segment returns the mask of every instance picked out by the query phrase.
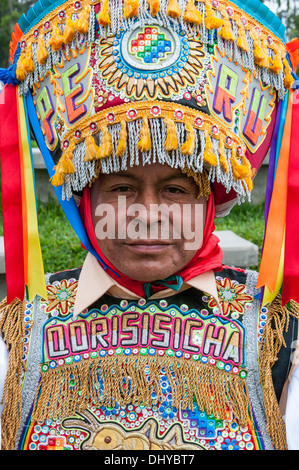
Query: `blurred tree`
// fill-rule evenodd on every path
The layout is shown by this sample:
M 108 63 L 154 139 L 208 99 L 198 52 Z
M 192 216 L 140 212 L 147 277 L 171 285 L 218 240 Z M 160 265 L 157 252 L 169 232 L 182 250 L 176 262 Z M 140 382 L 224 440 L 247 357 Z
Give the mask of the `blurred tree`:
M 11 39 L 11 35 L 14 29 L 14 25 L 16 24 L 22 13 L 26 12 L 31 5 L 35 3 L 34 1 L 30 0 L 0 0 L 0 67 L 7 67 L 10 65 L 9 58 L 9 43 Z

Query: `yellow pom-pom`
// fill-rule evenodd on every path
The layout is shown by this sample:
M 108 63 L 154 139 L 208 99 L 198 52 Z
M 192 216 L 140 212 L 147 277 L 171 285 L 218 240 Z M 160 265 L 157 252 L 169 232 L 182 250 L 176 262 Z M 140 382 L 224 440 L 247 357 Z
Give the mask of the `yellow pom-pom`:
M 26 54 L 23 58 L 22 63 L 23 67 L 27 74 L 32 73 L 35 69 L 34 63 L 32 57 L 32 52 L 31 50 L 27 50 Z
M 75 36 L 75 25 L 71 18 L 69 17 L 66 22 L 63 38 L 65 44 L 68 44 L 73 41 L 73 40 Z
M 164 146 L 166 151 L 171 151 L 177 149 L 178 143 L 177 136 L 177 132 L 175 123 L 172 119 L 168 118 L 164 118 L 164 122 L 167 128 L 167 135 L 165 140 L 165 144 Z
M 186 22 L 194 24 L 201 24 L 202 22 L 202 17 L 201 13 L 196 7 L 193 0 L 188 0 L 183 18 Z
M 134 16 L 138 16 L 139 5 L 139 1 L 137 0 L 124 0 L 124 18 L 126 19 L 130 18 Z
M 119 157 L 123 155 L 125 151 L 126 147 L 127 139 L 127 132 L 126 123 L 125 121 L 121 121 L 121 126 L 120 137 L 115 155 L 117 157 Z
M 282 71 L 283 67 L 283 65 L 280 53 L 277 53 L 274 58 L 275 59 L 270 58 L 270 64 L 271 62 L 270 69 L 273 73 L 278 74 Z
M 150 12 L 153 17 L 155 17 L 158 13 L 160 9 L 160 1 L 158 0 L 148 0 L 150 9 Z
M 61 48 L 64 42 L 64 40 L 63 35 L 62 35 L 60 30 L 56 24 L 53 28 L 52 33 L 52 35 L 48 42 L 48 46 L 51 46 L 53 51 L 58 52 Z
M 75 22 L 75 27 L 79 34 L 87 34 L 89 30 L 89 20 L 90 6 L 87 7 L 84 7 L 81 12 L 79 17 L 76 23 Z
M 50 179 L 51 184 L 56 187 L 61 186 L 64 182 L 64 178 L 61 166 L 61 158 L 58 163 L 54 168 L 55 172 L 53 176 Z
M 208 6 L 206 6 L 205 25 L 206 28 L 210 30 L 217 29 L 219 29 L 223 24 L 223 19 L 217 17 L 213 10 Z
M 288 88 L 288 91 L 291 87 L 294 81 L 294 79 L 291 73 L 292 70 L 286 58 L 283 61 L 284 68 L 285 66 L 285 71 L 284 84 L 287 90 Z
M 174 18 L 178 18 L 181 14 L 181 10 L 179 4 L 177 0 L 170 0 L 167 7 L 167 12 L 166 10 L 167 15 Z
M 251 167 L 250 163 L 246 157 L 244 156 L 241 157 L 241 164 L 237 158 L 234 150 L 232 153 L 231 159 L 231 163 L 233 172 L 233 176 L 235 180 L 242 180 L 250 176 L 251 176 Z
M 38 42 L 38 46 L 36 54 L 37 60 L 38 63 L 42 65 L 45 64 L 48 57 L 48 52 L 45 45 L 44 39 L 44 35 L 42 35 L 39 40 Z
M 186 141 L 181 145 L 181 150 L 182 154 L 187 155 L 192 155 L 194 151 L 196 138 L 195 133 L 193 126 L 187 123 L 185 124 L 185 128 L 188 134 Z
M 269 62 L 269 57 L 267 51 L 267 47 L 264 41 L 262 43 L 257 39 L 255 39 L 253 44 L 254 48 L 254 59 L 257 66 L 264 67 L 264 68 L 269 67 L 270 61 Z
M 61 166 L 61 171 L 63 174 L 63 175 L 67 174 L 71 174 L 75 172 L 75 168 L 73 163 L 72 160 L 72 153 L 70 150 L 69 152 L 65 152 L 61 158 L 60 162 Z
M 247 176 L 249 177 L 245 178 L 245 181 L 248 191 L 251 192 L 253 188 L 253 184 L 251 176 Z
M 216 157 L 214 153 L 213 152 L 212 143 L 209 135 L 206 131 L 206 141 L 204 153 L 203 158 L 205 162 L 212 166 L 217 166 L 218 162 Z
M 101 5 L 101 9 L 97 16 L 98 23 L 102 26 L 106 26 L 110 24 L 111 22 L 110 17 L 109 0 L 104 0 Z
M 150 151 L 151 147 L 151 141 L 149 128 L 148 123 L 148 119 L 145 117 L 143 117 L 143 125 L 140 131 L 139 140 L 137 144 L 137 148 L 142 152 Z
M 90 161 L 95 160 L 98 158 L 99 148 L 96 144 L 94 139 L 93 136 L 89 135 L 85 140 L 85 145 L 86 149 L 84 159 L 84 161 Z
M 23 66 L 21 60 L 20 62 L 20 58 L 17 64 L 16 73 L 16 77 L 19 82 L 20 82 L 24 81 L 27 75 L 27 73 Z
M 229 41 L 233 41 L 235 40 L 235 36 L 233 32 L 229 18 L 224 18 L 222 27 L 218 34 L 225 40 Z
M 111 155 L 112 151 L 112 139 L 111 135 L 108 130 L 107 126 L 101 126 L 102 134 L 101 144 L 99 148 L 98 154 L 98 158 L 102 159 L 107 157 Z

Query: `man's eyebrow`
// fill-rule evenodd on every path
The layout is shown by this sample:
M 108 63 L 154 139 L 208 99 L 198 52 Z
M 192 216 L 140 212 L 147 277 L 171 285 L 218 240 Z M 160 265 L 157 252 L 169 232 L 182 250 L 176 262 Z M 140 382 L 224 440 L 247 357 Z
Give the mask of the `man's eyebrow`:
M 183 173 L 179 170 L 178 172 L 161 179 L 160 181 L 163 182 L 175 179 L 180 179 L 189 180 L 189 177 L 185 174 Z M 111 173 L 110 176 L 117 177 L 121 177 L 128 178 L 132 179 L 139 180 L 139 176 L 135 176 L 137 175 L 128 171 L 123 171 L 121 172 L 115 173 Z

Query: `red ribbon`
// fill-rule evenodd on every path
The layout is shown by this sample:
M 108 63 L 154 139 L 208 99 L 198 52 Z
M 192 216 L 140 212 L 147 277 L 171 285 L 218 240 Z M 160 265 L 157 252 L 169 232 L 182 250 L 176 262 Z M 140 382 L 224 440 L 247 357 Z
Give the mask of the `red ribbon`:
M 289 160 L 288 183 L 286 221 L 285 252 L 284 273 L 282 300 L 283 306 L 292 299 L 299 303 L 299 209 L 299 151 L 298 140 L 299 118 L 299 92 L 295 90 L 290 98 L 293 101 L 292 122 L 290 144 L 290 155 Z
M 0 104 L 0 148 L 2 189 L 3 223 L 6 273 L 7 293 L 7 303 L 11 303 L 15 298 L 24 299 L 24 267 L 23 234 L 22 197 L 22 179 L 20 161 L 19 126 L 19 119 L 17 95 L 18 91 L 17 87 L 10 85 L 6 85 L 3 91 L 4 95 L 4 104 Z

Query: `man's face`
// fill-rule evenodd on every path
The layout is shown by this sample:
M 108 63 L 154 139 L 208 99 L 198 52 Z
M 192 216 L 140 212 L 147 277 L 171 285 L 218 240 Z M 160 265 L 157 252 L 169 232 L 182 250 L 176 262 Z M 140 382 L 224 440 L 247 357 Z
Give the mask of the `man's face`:
M 197 198 L 198 188 L 193 179 L 185 175 L 178 169 L 174 169 L 165 164 L 154 163 L 150 165 L 133 167 L 125 171 L 113 174 L 101 174 L 93 185 L 91 193 L 91 206 L 95 231 L 99 247 L 105 256 L 121 273 L 133 279 L 145 282 L 150 282 L 170 276 L 182 269 L 193 257 L 197 251 L 201 247 L 206 207 L 206 201 L 203 197 Z

